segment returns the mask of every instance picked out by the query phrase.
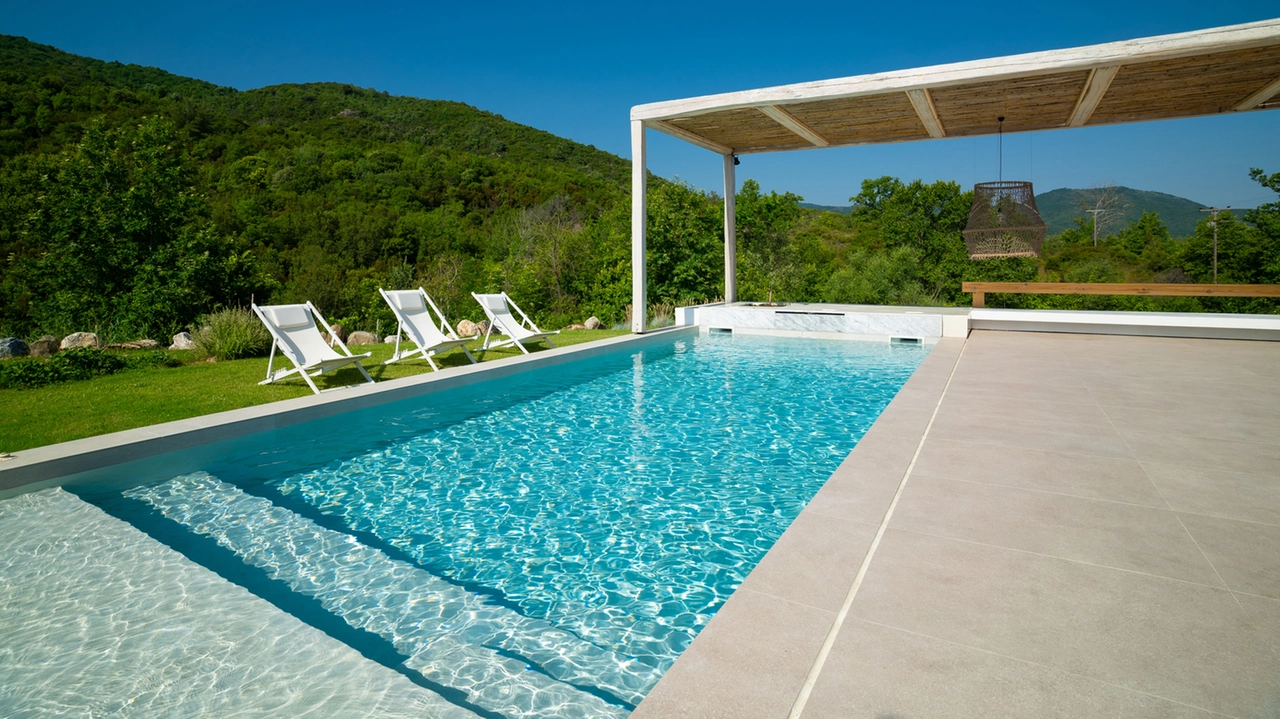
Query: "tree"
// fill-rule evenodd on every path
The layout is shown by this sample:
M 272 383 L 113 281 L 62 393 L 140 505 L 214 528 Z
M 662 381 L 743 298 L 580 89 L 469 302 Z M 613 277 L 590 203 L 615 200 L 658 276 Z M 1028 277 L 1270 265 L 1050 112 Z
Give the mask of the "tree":
M 37 203 L 24 228 L 28 244 L 43 249 L 28 265 L 32 316 L 44 330 L 63 332 L 93 328 L 127 340 L 141 336 L 166 337 L 217 305 L 245 302 L 265 285 L 251 252 L 237 252 L 207 221 L 207 201 L 193 189 L 170 123 L 152 116 L 135 126 L 109 130 L 99 123 L 90 126 L 81 142 L 63 154 L 41 181 Z
M 765 195 L 761 193 L 759 183 L 752 179 L 747 179 L 736 197 L 736 234 L 741 241 L 742 257 L 747 270 L 763 277 L 767 286 L 768 302 L 772 303 L 779 284 L 793 279 L 798 273 L 798 259 L 791 241 L 793 232 L 802 211 L 798 204 L 803 198 L 790 192 L 780 195 L 775 191 Z

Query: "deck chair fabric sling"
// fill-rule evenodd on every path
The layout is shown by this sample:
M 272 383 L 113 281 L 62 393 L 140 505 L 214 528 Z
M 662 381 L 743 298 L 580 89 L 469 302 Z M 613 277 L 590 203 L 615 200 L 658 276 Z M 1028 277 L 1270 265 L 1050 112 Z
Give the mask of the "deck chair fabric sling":
M 399 323 L 395 351 L 392 357 L 383 364 L 406 360 L 418 355 L 427 360 L 433 370 L 440 370 L 432 358 L 455 347 L 461 347 L 469 360 L 474 364 L 476 360 L 465 346 L 467 342 L 477 339 L 479 335 L 463 338 L 453 338 L 448 335 L 457 333 L 422 287 L 416 290 L 388 291 L 379 289 L 379 293 L 388 304 Z M 416 349 L 400 351 L 400 334 L 407 334 L 409 339 L 416 345 Z M 437 316 L 439 320 L 438 327 L 436 321 Z
M 525 354 L 529 353 L 524 344 L 540 341 L 544 342 L 550 347 L 555 347 L 549 338 L 560 331 L 545 332 L 540 330 L 518 306 L 510 298 L 505 292 L 494 294 L 477 294 L 473 292 L 473 296 L 480 304 L 489 320 L 490 326 L 481 349 L 485 350 L 514 344 Z M 491 343 L 490 338 L 496 329 L 500 333 L 506 335 L 509 339 Z M 516 320 L 512 313 L 513 307 L 523 320 Z
M 354 355 L 336 335 L 310 301 L 303 304 L 265 306 L 250 305 L 252 309 L 263 322 L 273 339 L 266 379 L 260 385 L 274 382 L 299 373 L 316 395 L 321 392 L 311 377 L 349 365 L 354 365 L 364 376 L 368 383 L 375 382 L 358 360 L 369 357 L 371 353 Z M 276 349 L 293 363 L 293 369 L 272 370 Z M 340 352 L 326 342 L 316 324 L 323 326 Z

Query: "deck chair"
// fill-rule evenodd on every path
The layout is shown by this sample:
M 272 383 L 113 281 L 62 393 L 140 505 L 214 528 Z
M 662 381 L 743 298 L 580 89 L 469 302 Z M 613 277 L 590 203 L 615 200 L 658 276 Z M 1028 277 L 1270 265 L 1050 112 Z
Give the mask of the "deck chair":
M 447 335 L 457 333 L 422 287 L 416 290 L 386 291 L 379 288 L 379 292 L 390 307 L 399 324 L 394 354 L 384 365 L 421 355 L 434 370 L 440 369 L 431 358 L 455 347 L 461 347 L 469 360 L 474 364 L 476 360 L 465 346 L 467 342 L 477 339 L 479 335 L 455 339 Z M 400 333 L 405 333 L 416 346 L 413 350 L 400 351 Z M 440 318 L 438 327 L 435 317 Z
M 371 353 L 354 355 L 333 331 L 311 302 L 303 304 L 264 306 L 251 305 L 252 310 L 263 322 L 273 338 L 266 379 L 258 384 L 262 385 L 275 382 L 298 373 L 316 394 L 322 393 L 311 378 L 353 363 L 369 383 L 375 382 L 358 360 L 369 357 Z M 276 348 L 295 365 L 292 369 L 272 370 Z M 316 325 L 317 321 L 328 333 L 332 343 L 341 349 L 341 354 L 324 339 Z
M 479 302 L 490 322 L 490 326 L 481 349 L 485 350 L 515 344 L 525 354 L 529 353 L 524 343 L 543 341 L 550 347 L 555 348 L 549 338 L 560 331 L 543 332 L 528 317 L 509 297 L 505 292 L 497 294 L 477 294 L 473 292 L 473 296 Z M 506 335 L 509 339 L 490 344 L 490 337 L 495 329 Z M 523 320 L 517 321 L 511 311 L 513 307 Z

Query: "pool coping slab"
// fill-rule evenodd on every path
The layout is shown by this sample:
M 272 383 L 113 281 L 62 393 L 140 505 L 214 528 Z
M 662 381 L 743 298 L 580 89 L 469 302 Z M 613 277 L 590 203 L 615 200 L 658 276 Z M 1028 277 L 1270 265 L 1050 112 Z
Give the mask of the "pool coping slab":
M 620 350 L 698 333 L 698 327 L 668 327 L 641 334 L 626 335 L 381 382 L 340 388 L 319 394 L 263 404 L 90 437 L 13 452 L 13 458 L 0 464 L 0 498 L 60 484 L 65 477 L 166 453 L 372 407 Z

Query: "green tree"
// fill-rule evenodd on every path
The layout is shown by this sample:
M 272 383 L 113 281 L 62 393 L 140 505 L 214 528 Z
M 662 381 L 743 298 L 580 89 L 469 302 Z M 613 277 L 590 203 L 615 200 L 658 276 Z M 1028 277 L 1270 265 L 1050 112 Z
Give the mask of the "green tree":
M 763 278 L 769 302 L 773 303 L 775 293 L 780 284 L 792 282 L 798 278 L 800 271 L 797 253 L 792 241 L 794 230 L 802 214 L 799 203 L 803 198 L 790 192 L 780 195 L 775 191 L 765 195 L 761 193 L 759 183 L 753 179 L 747 179 L 736 196 L 735 229 L 742 251 L 741 258 L 748 275 L 753 274 Z M 750 282 L 744 282 L 745 296 L 753 294 Z
M 62 155 L 41 181 L 36 205 L 24 228 L 28 244 L 43 248 L 28 266 L 32 316 L 43 329 L 63 332 L 93 328 L 121 338 L 144 336 L 167 337 L 216 305 L 243 302 L 264 285 L 252 254 L 237 251 L 217 233 L 207 218 L 205 198 L 194 191 L 170 122 L 149 117 L 140 124 L 117 129 L 92 124 L 79 144 Z

